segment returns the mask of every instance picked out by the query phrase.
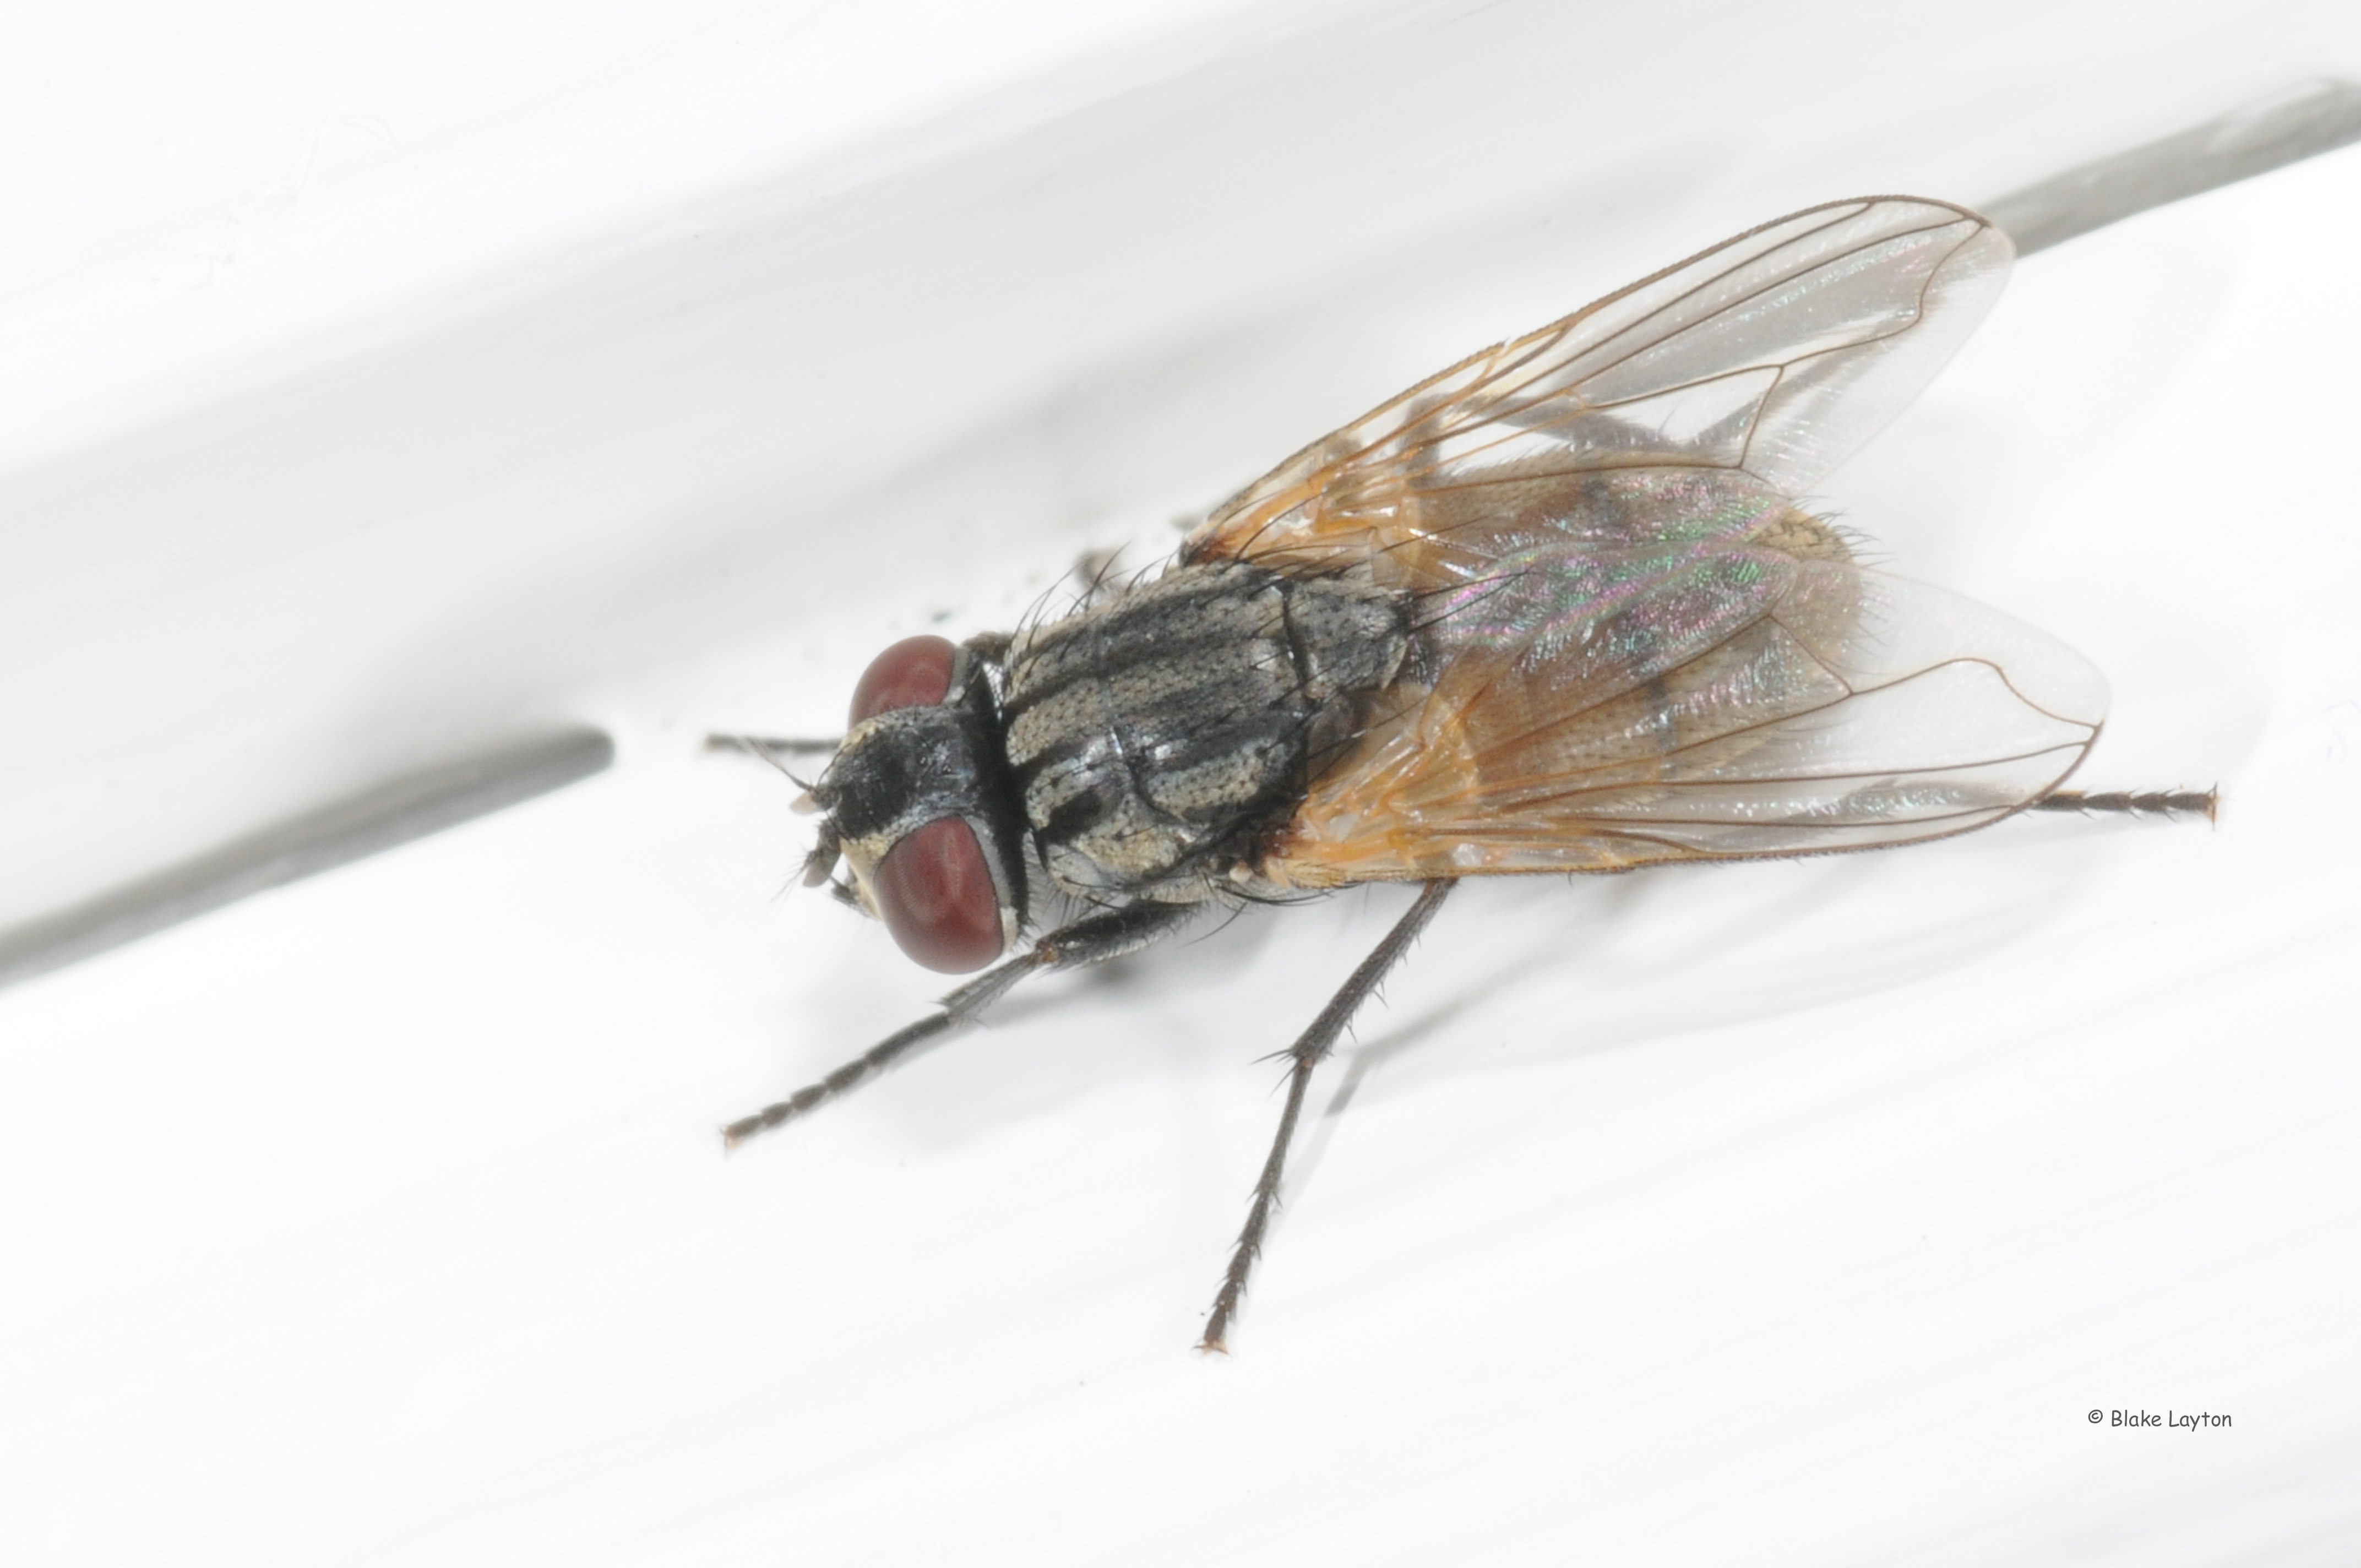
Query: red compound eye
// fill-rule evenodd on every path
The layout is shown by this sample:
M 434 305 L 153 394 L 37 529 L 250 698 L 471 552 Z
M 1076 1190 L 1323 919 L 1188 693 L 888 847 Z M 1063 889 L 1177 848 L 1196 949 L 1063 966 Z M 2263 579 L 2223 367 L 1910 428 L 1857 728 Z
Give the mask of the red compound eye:
M 999 900 L 975 833 L 963 819 L 949 817 L 926 824 L 896 843 L 877 866 L 871 879 L 873 893 L 884 925 L 905 954 L 928 969 L 953 974 L 982 968 L 999 957 L 1004 948 Z
M 857 685 L 851 709 L 850 723 L 857 724 L 891 709 L 940 704 L 948 695 L 955 650 L 950 641 L 938 636 L 921 635 L 893 643 L 872 662 Z

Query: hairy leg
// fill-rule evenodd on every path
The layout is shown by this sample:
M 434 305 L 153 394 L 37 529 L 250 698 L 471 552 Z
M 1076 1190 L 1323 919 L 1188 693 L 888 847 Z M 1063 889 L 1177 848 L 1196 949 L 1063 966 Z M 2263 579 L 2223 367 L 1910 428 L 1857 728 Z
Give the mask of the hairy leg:
M 1286 1054 L 1291 1058 L 1287 1095 L 1278 1132 L 1253 1195 L 1249 1214 L 1212 1309 L 1199 1350 L 1226 1352 L 1225 1337 L 1263 1241 L 1281 1186 L 1286 1156 L 1299 1121 L 1312 1073 L 1331 1050 L 1347 1023 L 1419 936 L 1456 883 L 1448 880 L 1427 883 L 1412 905 Z
M 868 1081 L 920 1046 L 941 1039 L 974 1025 L 984 1011 L 1028 974 L 1095 964 L 1135 951 L 1168 934 L 1194 912 L 1191 905 L 1145 903 L 1079 920 L 1042 937 L 1030 949 L 996 966 L 942 998 L 939 1013 L 903 1028 L 861 1056 L 788 1098 L 724 1126 L 721 1136 L 728 1148 L 802 1115 Z
M 704 748 L 709 751 L 736 751 L 767 762 L 779 755 L 833 752 L 841 745 L 841 738 L 803 739 L 713 733 L 707 736 Z
M 2026 805 L 2026 811 L 2117 812 L 2164 816 L 2202 815 L 2209 821 L 2215 821 L 2218 806 L 2217 789 L 2199 791 L 2105 792 L 2101 794 L 2061 789 Z

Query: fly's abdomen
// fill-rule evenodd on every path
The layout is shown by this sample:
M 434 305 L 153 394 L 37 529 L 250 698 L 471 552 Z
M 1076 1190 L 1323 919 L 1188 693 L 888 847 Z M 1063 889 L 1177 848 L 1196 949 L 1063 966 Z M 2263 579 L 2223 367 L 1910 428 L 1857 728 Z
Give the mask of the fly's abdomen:
M 1258 566 L 1225 565 L 1180 568 L 1088 611 L 1025 635 L 1010 652 L 1005 748 L 1030 828 L 1050 876 L 1071 891 L 1191 898 L 1294 808 L 1319 761 L 1353 729 L 1365 698 L 1394 679 L 1409 643 L 1407 605 L 1386 590 L 1340 578 L 1293 578 Z

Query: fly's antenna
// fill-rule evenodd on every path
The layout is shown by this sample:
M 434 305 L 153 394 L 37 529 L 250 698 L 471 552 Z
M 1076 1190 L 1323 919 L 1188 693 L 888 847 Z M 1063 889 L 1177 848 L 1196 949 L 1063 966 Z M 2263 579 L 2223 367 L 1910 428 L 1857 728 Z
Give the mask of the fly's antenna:
M 819 827 L 817 841 L 806 860 L 802 872 L 802 883 L 808 888 L 832 882 L 840 853 L 840 840 L 832 818 L 823 818 Z

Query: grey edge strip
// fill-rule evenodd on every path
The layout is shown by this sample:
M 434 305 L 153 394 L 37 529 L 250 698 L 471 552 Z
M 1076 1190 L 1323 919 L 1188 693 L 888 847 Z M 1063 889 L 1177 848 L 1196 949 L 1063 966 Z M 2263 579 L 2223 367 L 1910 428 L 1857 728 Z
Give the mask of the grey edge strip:
M 2264 173 L 2361 140 L 2361 88 L 2337 80 L 2307 82 L 2192 128 L 2090 163 L 1984 203 L 1980 210 L 2013 238 L 2022 257 L 2145 211 Z
M 0 987 L 80 960 L 268 889 L 337 867 L 554 790 L 608 768 L 615 751 L 609 737 L 596 729 L 575 729 L 515 742 L 393 779 L 115 888 L 78 905 L 0 931 Z

